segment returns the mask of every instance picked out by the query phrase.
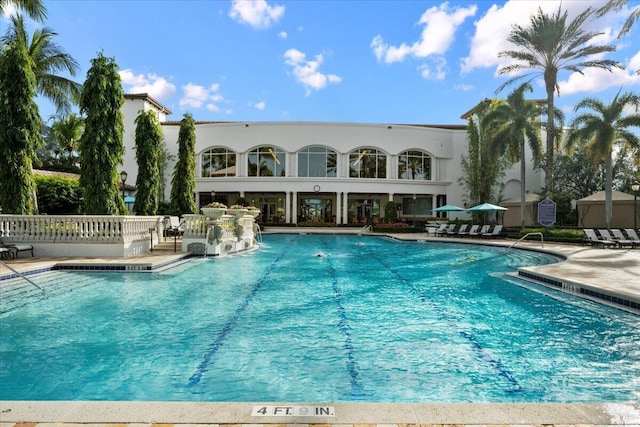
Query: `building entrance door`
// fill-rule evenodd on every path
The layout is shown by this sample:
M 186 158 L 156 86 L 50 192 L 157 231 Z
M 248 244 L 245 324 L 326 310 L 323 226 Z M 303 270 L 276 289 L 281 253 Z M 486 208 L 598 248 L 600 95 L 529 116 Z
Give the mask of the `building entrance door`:
M 310 199 L 302 199 L 300 202 L 300 221 L 325 222 L 330 222 L 332 213 L 332 201 L 329 199 L 323 199 L 314 198 Z

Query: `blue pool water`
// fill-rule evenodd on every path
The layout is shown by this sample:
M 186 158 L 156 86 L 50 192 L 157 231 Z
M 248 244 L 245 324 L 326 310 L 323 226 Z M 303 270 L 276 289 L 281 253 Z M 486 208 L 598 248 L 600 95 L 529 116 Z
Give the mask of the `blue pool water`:
M 45 297 L 26 295 L 24 282 L 2 283 L 0 326 L 0 400 L 97 400 L 363 402 L 587 402 L 640 401 L 640 319 L 635 316 L 533 285 L 513 283 L 497 277 L 520 266 L 556 262 L 550 256 L 532 252 L 469 245 L 402 242 L 367 236 L 271 235 L 257 252 L 223 259 L 196 259 L 161 273 L 53 273 L 33 278 L 48 291 Z

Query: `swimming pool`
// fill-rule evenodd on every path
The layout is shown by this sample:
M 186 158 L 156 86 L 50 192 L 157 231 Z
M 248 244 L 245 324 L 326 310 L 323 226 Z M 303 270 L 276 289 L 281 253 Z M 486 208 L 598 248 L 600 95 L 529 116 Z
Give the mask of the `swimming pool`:
M 640 319 L 632 315 L 540 287 L 505 281 L 498 276 L 519 266 L 555 262 L 550 256 L 533 252 L 459 244 L 399 242 L 375 237 L 330 235 L 270 235 L 258 252 L 224 259 L 196 259 L 161 273 L 54 273 L 36 279 L 47 289 L 47 297 L 10 309 L 0 316 L 0 396 L 5 400 L 95 400 L 365 402 L 619 402 L 640 400 Z

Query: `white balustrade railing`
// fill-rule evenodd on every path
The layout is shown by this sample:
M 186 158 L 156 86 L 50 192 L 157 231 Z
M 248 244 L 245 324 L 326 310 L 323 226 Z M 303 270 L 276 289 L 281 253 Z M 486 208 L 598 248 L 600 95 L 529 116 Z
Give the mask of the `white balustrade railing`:
M 140 240 L 149 239 L 151 233 L 161 237 L 162 217 L 156 216 L 121 216 L 99 215 L 10 215 L 2 214 L 0 218 L 0 232 L 4 242 L 46 242 L 50 243 L 109 242 L 121 242 L 126 243 Z

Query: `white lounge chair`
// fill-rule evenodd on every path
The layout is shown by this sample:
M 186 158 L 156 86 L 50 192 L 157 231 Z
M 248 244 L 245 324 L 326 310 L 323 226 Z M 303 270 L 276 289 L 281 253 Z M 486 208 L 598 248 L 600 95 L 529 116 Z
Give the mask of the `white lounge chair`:
M 627 246 L 635 248 L 636 246 L 640 246 L 640 240 L 635 240 L 626 238 L 623 234 L 621 230 L 617 229 L 612 229 L 611 232 L 613 235 L 613 239 L 623 246 Z M 608 236 L 602 235 L 606 238 Z
M 635 241 L 640 242 L 640 238 L 634 229 L 624 229 L 625 232 L 628 237 L 628 239 Z
M 478 225 L 472 225 L 469 231 L 464 231 L 458 232 L 458 235 L 463 236 L 471 235 L 471 233 L 477 233 L 480 226 Z
M 447 235 L 452 236 L 457 235 L 458 233 L 466 231 L 468 224 L 462 224 L 459 228 L 458 230 L 449 230 L 447 231 Z
M 444 234 L 449 226 L 449 224 L 440 224 L 440 226 L 436 229 L 434 233 L 436 236 Z M 456 225 L 454 224 L 453 224 L 454 226 Z
M 605 247 L 618 247 L 618 245 L 615 241 L 611 240 L 601 239 L 596 233 L 593 229 L 583 229 L 583 230 L 587 237 L 588 241 L 592 246 L 596 245 L 600 245 L 604 248 Z
M 503 227 L 503 225 L 499 224 L 497 225 L 495 225 L 491 231 L 492 232 L 487 232 L 482 234 L 482 237 L 491 238 L 495 237 L 499 237 L 500 234 Z
M 477 228 L 476 231 L 472 230 L 470 231 L 469 236 L 471 237 L 475 237 L 484 235 L 484 234 L 489 232 L 490 226 L 488 225 L 483 225 L 481 229 L 478 232 Z
M 183 234 L 184 230 L 178 216 L 168 216 L 170 217 L 165 217 L 164 222 L 164 233 L 165 237 L 170 236 L 179 236 Z

